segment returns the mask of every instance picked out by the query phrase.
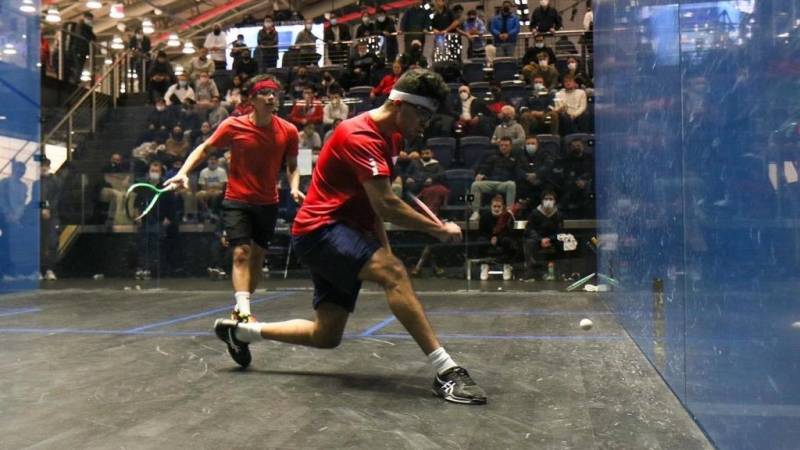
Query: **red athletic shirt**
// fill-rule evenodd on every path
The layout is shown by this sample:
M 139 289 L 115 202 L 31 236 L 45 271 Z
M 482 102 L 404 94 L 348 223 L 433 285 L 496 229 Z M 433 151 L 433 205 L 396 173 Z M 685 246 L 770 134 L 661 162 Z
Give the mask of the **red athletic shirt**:
M 271 205 L 280 202 L 277 185 L 279 173 L 284 158 L 298 155 L 299 137 L 296 127 L 289 122 L 273 115 L 271 126 L 263 128 L 255 126 L 248 115 L 231 117 L 223 121 L 209 139 L 209 143 L 214 147 L 219 148 L 230 147 L 231 158 L 228 176 L 228 182 L 225 199 L 256 205 Z
M 331 223 L 340 222 L 366 232 L 374 231 L 375 215 L 362 183 L 373 178 L 390 177 L 395 158 L 403 141 L 399 133 L 391 136 L 382 135 L 367 111 L 356 117 L 343 121 L 336 129 L 321 151 L 306 198 L 294 221 L 292 231 L 293 236 L 304 235 Z

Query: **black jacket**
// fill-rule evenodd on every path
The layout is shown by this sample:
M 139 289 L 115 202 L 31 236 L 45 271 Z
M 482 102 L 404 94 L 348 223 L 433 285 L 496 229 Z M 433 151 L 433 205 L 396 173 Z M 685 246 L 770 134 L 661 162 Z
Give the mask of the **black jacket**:
M 421 31 L 428 30 L 430 26 L 430 14 L 427 10 L 420 6 L 420 7 L 409 8 L 404 14 L 400 23 L 400 29 L 405 32 L 414 31 Z M 424 42 L 424 36 L 414 37 Z
M 531 30 L 537 30 L 540 32 L 547 32 L 553 29 L 558 30 L 562 28 L 562 19 L 559 13 L 554 7 L 550 6 L 546 8 L 539 6 L 531 13 L 530 26 Z
M 518 162 L 513 153 L 507 157 L 502 156 L 499 152 L 488 157 L 479 167 L 478 173 L 484 175 L 487 181 L 515 181 L 518 177 Z
M 337 27 L 339 31 L 339 41 L 349 41 L 352 39 L 349 27 L 344 24 L 338 24 L 334 26 Z M 324 39 L 326 43 L 332 43 L 336 42 L 334 33 L 333 32 L 333 25 L 325 28 L 324 35 Z
M 566 188 L 572 185 L 577 181 L 582 180 L 591 185 L 594 177 L 594 161 L 593 156 L 584 152 L 579 156 L 570 154 L 562 160 L 560 166 L 563 179 L 563 184 Z
M 538 64 L 538 55 L 541 51 L 547 53 L 548 57 L 548 65 L 554 65 L 556 61 L 556 57 L 555 53 L 553 49 L 547 46 L 539 48 L 532 46 L 527 48 L 523 56 L 522 65 L 525 66 L 531 64 Z
M 408 171 L 408 177 L 414 179 L 415 183 L 419 185 L 424 184 L 427 179 L 431 178 L 434 183 L 439 181 L 443 178 L 444 170 L 441 165 L 436 159 L 432 159 L 428 164 L 424 164 L 421 159 L 412 161 L 412 162 Z
M 233 66 L 233 70 L 236 75 L 247 74 L 249 78 L 255 76 L 258 72 L 258 66 L 256 62 L 253 58 L 246 58 L 240 57 L 234 62 Z
M 557 235 L 563 230 L 563 218 L 561 214 L 558 210 L 549 217 L 545 216 L 537 207 L 533 211 L 528 218 L 525 233 L 526 237 L 535 241 L 539 241 L 544 238 L 548 238 L 552 241 L 556 241 Z
M 539 147 L 533 155 L 528 154 L 527 151 L 520 152 L 518 159 L 518 176 L 517 183 L 528 183 L 527 174 L 536 174 L 537 178 L 542 184 L 549 185 L 554 185 L 555 181 L 552 176 L 552 170 L 555 164 L 555 158 L 551 153 Z

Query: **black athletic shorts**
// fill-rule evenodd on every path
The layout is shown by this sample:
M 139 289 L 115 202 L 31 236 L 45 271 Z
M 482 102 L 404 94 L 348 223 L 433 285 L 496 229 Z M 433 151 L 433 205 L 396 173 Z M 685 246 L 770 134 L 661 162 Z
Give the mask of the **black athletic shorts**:
M 278 212 L 278 205 L 254 205 L 225 199 L 222 204 L 223 214 L 223 224 L 227 239 L 232 246 L 237 246 L 253 242 L 262 248 L 267 249 L 274 234 Z

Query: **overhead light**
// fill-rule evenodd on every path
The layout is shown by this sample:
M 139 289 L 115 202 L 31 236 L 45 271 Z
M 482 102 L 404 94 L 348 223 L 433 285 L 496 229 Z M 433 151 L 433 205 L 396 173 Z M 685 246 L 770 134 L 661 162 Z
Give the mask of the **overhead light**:
M 121 3 L 115 3 L 111 5 L 110 10 L 109 16 L 112 18 L 117 19 L 121 19 L 125 17 L 124 10 L 124 5 Z
M 115 35 L 111 43 L 111 48 L 117 50 L 121 50 L 125 48 L 125 47 L 124 43 L 122 39 L 119 35 Z
M 61 22 L 61 17 L 59 12 L 57 8 L 53 7 L 52 7 L 47 10 L 46 18 L 45 16 L 45 21 L 51 23 L 57 23 Z
M 110 56 L 106 56 L 104 60 L 104 65 L 112 65 L 113 63 L 113 61 L 111 57 Z
M 184 69 L 182 65 L 178 64 L 177 64 L 174 69 L 174 74 L 177 76 L 184 74 Z
M 21 5 L 19 9 L 20 9 L 21 12 L 30 14 L 31 13 L 35 13 L 36 11 L 36 7 L 33 2 L 33 0 L 23 0 Z
M 182 51 L 183 54 L 194 54 L 196 50 L 192 42 L 187 40 L 184 44 Z
M 87 70 L 83 70 L 80 77 L 80 81 L 84 82 L 88 82 L 91 81 L 91 75 L 89 71 Z
M 162 10 L 158 9 L 154 9 L 154 14 L 158 16 L 162 15 Z
M 15 55 L 18 53 L 17 52 L 13 44 L 9 43 L 6 43 L 4 47 L 2 52 L 6 55 Z
M 89 9 L 94 10 L 102 8 L 102 4 L 100 1 L 96 0 L 88 0 L 86 3 L 86 7 Z
M 126 30 L 126 26 L 124 22 L 118 22 L 116 25 L 117 30 L 124 33 Z
M 153 33 L 154 31 L 154 26 L 151 20 L 147 18 L 145 18 L 142 22 L 142 30 L 144 34 L 149 35 Z
M 180 41 L 178 36 L 177 33 L 171 33 L 168 38 L 167 45 L 169 47 L 179 47 L 180 45 Z

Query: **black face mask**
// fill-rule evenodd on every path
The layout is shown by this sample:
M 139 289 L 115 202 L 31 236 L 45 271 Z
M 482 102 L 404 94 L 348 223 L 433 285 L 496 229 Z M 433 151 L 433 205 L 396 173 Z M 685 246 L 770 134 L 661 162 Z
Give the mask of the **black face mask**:
M 221 34 L 221 30 L 219 29 L 214 29 L 214 34 L 218 36 L 219 35 Z
M 470 22 L 474 22 L 476 21 L 476 17 L 468 17 L 468 21 Z
M 508 7 L 503 7 L 503 13 L 505 14 L 509 14 L 510 12 L 510 8 Z

